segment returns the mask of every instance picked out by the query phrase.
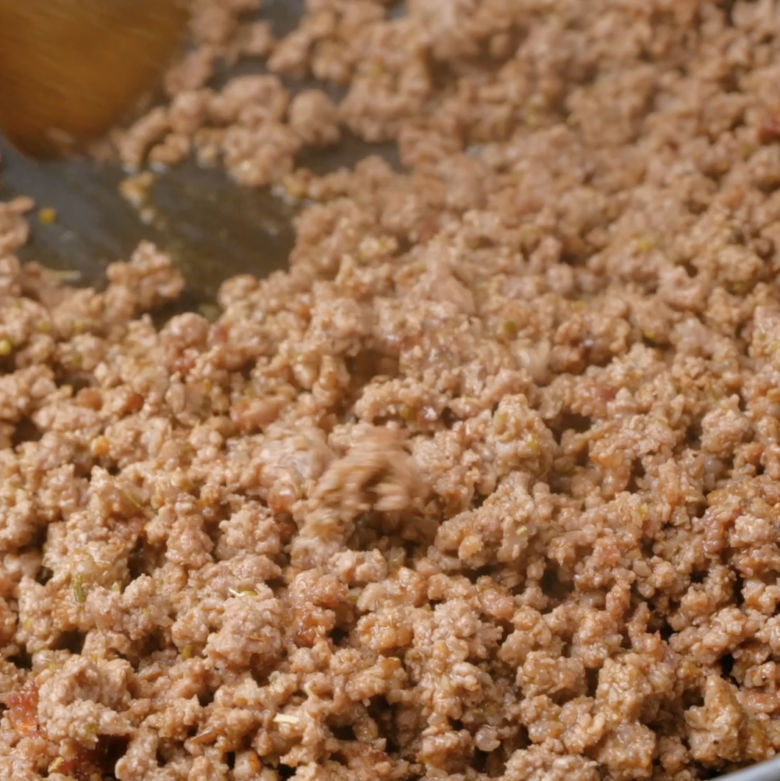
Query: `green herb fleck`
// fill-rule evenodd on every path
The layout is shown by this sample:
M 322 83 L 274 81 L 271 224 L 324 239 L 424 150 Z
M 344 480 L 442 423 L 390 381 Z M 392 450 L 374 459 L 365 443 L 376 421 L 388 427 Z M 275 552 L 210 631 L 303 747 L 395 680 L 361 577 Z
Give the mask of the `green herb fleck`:
M 199 311 L 202 317 L 212 323 L 218 319 L 221 311 L 218 305 L 210 303 L 204 303 L 199 306 Z
M 78 574 L 74 576 L 73 585 L 73 595 L 76 602 L 82 604 L 86 601 L 87 594 L 83 584 L 82 576 Z
M 637 248 L 639 252 L 645 253 L 650 251 L 655 248 L 656 243 L 653 237 L 648 236 L 641 238 L 637 241 Z

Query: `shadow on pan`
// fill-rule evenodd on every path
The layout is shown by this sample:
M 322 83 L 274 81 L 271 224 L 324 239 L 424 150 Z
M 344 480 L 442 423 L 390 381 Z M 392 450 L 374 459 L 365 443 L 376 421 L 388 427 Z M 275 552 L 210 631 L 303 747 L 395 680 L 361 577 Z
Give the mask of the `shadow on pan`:
M 172 255 L 187 278 L 188 289 L 177 307 L 188 310 L 213 300 L 220 283 L 235 274 L 251 273 L 262 277 L 285 266 L 295 239 L 293 207 L 267 190 L 241 187 L 232 182 L 221 168 L 206 169 L 189 162 L 156 176 L 150 199 L 156 219 L 145 225 L 138 211 L 121 196 L 117 187 L 126 176 L 120 167 L 84 160 L 72 160 L 39 162 L 24 158 L 0 139 L 0 198 L 5 199 L 18 195 L 32 196 L 38 208 L 52 207 L 58 216 L 55 222 L 47 225 L 33 216 L 31 242 L 19 252 L 24 261 L 35 260 L 55 269 L 78 272 L 78 284 L 102 286 L 106 265 L 118 259 L 127 259 L 141 240 L 148 239 Z M 372 152 L 392 157 L 391 150 L 371 147 L 355 139 L 345 139 L 340 146 L 302 162 L 320 174 L 353 163 Z M 305 0 L 265 0 L 263 18 L 271 22 L 278 36 L 293 29 Z M 238 73 L 264 72 L 262 63 L 242 61 L 235 69 L 217 75 L 218 82 Z M 306 86 L 289 84 L 291 88 Z

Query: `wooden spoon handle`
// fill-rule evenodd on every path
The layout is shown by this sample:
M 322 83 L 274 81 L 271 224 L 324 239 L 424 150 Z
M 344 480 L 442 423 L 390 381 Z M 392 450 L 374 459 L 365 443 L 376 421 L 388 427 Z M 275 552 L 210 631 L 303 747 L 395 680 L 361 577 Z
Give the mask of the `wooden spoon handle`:
M 37 156 L 51 156 L 72 150 L 97 137 L 121 120 L 142 96 L 157 85 L 164 69 L 178 48 L 189 14 L 189 0 L 0 0 L 0 129 L 9 141 L 26 153 Z

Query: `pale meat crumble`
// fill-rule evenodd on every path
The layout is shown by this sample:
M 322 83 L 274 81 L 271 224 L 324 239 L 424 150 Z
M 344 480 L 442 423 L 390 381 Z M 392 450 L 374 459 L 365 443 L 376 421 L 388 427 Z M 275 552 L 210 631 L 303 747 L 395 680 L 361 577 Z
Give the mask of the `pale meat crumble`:
M 148 243 L 110 270 L 105 291 L 77 289 L 36 265 L 20 266 L 14 252 L 27 239 L 26 199 L 0 204 L 0 776 L 15 781 L 283 781 L 696 781 L 768 758 L 780 749 L 780 110 L 780 9 L 774 0 L 408 0 L 405 13 L 380 0 L 311 0 L 296 30 L 278 41 L 251 1 L 200 0 L 193 26 L 194 49 L 167 77 L 170 100 L 114 139 L 126 164 L 221 161 L 242 185 L 273 185 L 304 202 L 289 270 L 264 279 L 237 277 L 222 285 L 218 321 L 183 313 L 157 328 L 149 312 L 177 298 L 185 282 L 166 255 Z M 401 172 L 376 157 L 325 177 L 296 168 L 304 149 L 334 145 L 349 134 L 398 144 Z M 209 77 L 219 60 L 266 57 L 270 72 L 213 85 Z

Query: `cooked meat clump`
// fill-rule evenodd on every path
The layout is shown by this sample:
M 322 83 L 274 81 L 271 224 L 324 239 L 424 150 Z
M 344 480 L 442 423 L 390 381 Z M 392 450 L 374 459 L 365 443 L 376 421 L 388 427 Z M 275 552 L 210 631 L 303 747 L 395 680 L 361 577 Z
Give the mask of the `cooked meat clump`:
M 780 752 L 780 191 L 780 31 L 773 2 L 408 0 L 404 14 L 381 0 L 311 0 L 296 29 L 282 37 L 252 15 L 252 1 L 199 2 L 190 54 L 168 74 L 169 101 L 114 138 L 126 164 L 173 163 L 187 155 L 223 164 L 241 184 L 274 185 L 303 202 L 289 270 L 262 280 L 244 275 L 223 284 L 216 323 L 190 312 L 157 327 L 150 312 L 178 298 L 184 282 L 167 255 L 148 243 L 110 269 L 105 290 L 75 289 L 35 264 L 21 266 L 15 253 L 27 237 L 27 199 L 0 204 L 0 774 L 15 781 L 115 778 L 119 781 L 435 781 L 697 781 Z M 337 144 L 345 134 L 394 146 L 400 166 L 370 156 L 352 169 L 320 177 L 300 168 L 302 151 Z M 212 71 L 237 58 L 267 58 L 268 74 L 211 82 Z

